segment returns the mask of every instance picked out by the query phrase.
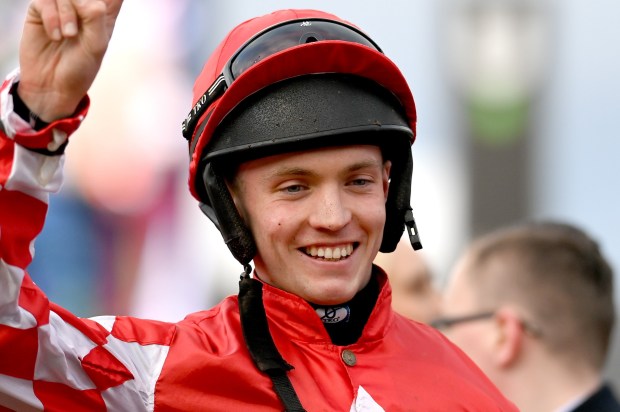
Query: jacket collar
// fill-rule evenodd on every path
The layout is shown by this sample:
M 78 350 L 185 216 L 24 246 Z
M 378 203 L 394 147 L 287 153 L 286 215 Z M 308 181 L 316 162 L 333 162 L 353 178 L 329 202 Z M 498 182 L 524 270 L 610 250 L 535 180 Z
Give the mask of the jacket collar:
M 322 322 L 312 306 L 300 297 L 272 286 L 264 282 L 254 272 L 254 278 L 263 283 L 263 302 L 272 335 L 276 341 L 281 338 L 306 343 L 331 344 L 331 340 Z M 380 289 L 376 304 L 365 327 L 361 337 L 355 345 L 366 344 L 370 342 L 380 340 L 385 334 L 393 319 L 393 313 L 391 307 L 391 289 L 385 273 L 381 268 L 374 265 L 372 274 L 378 281 Z

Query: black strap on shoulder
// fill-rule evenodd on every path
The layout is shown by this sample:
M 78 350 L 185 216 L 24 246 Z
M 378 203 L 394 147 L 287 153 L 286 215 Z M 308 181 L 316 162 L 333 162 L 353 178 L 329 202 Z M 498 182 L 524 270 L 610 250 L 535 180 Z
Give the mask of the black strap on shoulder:
M 278 351 L 269 330 L 265 311 L 262 299 L 262 283 L 249 277 L 250 267 L 246 264 L 246 271 L 242 275 L 239 284 L 239 304 L 241 325 L 245 341 L 254 363 L 260 371 L 267 374 L 273 382 L 274 390 L 288 412 L 305 412 L 287 374 L 293 367 L 284 360 Z

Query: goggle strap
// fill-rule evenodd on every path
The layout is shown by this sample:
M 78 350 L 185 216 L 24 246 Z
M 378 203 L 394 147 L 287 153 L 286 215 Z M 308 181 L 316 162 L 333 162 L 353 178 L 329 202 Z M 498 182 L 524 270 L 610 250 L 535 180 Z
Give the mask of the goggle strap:
M 227 86 L 224 75 L 220 75 L 209 88 L 198 100 L 182 123 L 182 133 L 185 139 L 189 141 L 191 138 L 197 122 L 205 111 L 213 102 L 217 98 L 226 90 Z

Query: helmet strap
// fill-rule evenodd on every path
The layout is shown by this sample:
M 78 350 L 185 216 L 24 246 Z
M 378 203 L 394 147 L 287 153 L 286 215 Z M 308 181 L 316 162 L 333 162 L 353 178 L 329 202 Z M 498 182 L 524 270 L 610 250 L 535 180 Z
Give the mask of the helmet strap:
M 245 267 L 255 256 L 257 248 L 250 230 L 240 215 L 236 207 L 226 184 L 222 176 L 213 169 L 213 165 L 210 163 L 205 166 L 203 176 L 203 180 L 209 199 L 212 199 L 211 205 L 201 204 L 200 208 L 218 228 L 227 246 L 235 258 Z
M 408 209 L 405 215 L 405 225 L 407 229 L 410 242 L 414 250 L 418 250 L 422 249 L 422 245 L 415 220 L 411 209 Z
M 246 345 L 257 368 L 263 373 L 269 376 L 272 381 L 274 390 L 287 412 L 305 412 L 287 373 L 295 368 L 283 359 L 276 346 L 269 330 L 268 322 L 262 298 L 262 290 L 263 286 L 261 282 L 248 276 L 242 275 L 239 284 L 239 291 L 238 298 L 241 326 Z
M 410 204 L 411 188 L 411 177 L 413 169 L 413 160 L 410 152 L 401 170 L 395 170 L 392 175 L 386 205 L 386 219 L 380 251 L 384 253 L 389 253 L 394 251 L 403 234 L 406 226 L 409 233 L 410 240 L 415 251 L 422 248 L 422 247 Z

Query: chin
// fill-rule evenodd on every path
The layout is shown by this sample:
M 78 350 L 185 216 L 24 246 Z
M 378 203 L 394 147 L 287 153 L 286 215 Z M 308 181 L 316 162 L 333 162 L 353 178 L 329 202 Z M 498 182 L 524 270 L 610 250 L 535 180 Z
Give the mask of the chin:
M 342 304 L 349 301 L 354 297 L 357 292 L 353 290 L 347 293 L 343 293 L 342 287 L 337 290 L 325 290 L 321 293 L 310 296 L 307 300 L 315 304 L 328 306 L 332 306 Z

